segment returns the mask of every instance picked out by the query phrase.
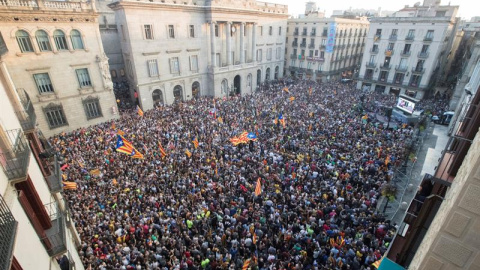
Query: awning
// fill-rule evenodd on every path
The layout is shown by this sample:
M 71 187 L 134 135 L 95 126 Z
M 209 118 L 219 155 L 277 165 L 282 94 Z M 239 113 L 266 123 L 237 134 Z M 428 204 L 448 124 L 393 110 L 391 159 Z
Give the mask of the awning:
M 378 270 L 405 270 L 405 268 L 387 258 L 384 258 L 381 262 L 379 268 L 378 266 Z

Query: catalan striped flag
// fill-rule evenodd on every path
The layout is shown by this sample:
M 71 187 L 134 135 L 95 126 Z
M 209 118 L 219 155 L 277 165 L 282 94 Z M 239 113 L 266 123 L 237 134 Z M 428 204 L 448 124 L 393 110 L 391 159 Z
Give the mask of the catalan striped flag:
M 165 158 L 167 155 L 165 150 L 160 142 L 159 143 L 159 150 L 161 154 L 162 158 Z
M 255 196 L 259 196 L 262 192 L 260 177 L 257 180 L 257 181 L 254 193 L 255 193 Z
M 250 264 L 251 260 L 252 259 L 246 259 L 244 262 L 243 267 L 242 265 L 242 270 L 247 270 Z
M 384 165 L 388 165 L 389 164 L 391 160 L 391 156 L 389 155 L 387 155 L 387 156 L 384 163 L 386 164 Z
M 294 98 L 296 97 L 292 96 L 288 99 L 292 102 L 296 99 Z
M 216 102 L 214 98 L 213 100 L 214 114 L 214 119 L 217 119 L 216 110 Z
M 121 135 L 117 135 L 116 151 L 119 152 L 127 154 L 131 154 L 131 153 L 134 148 L 132 144 Z
M 189 158 L 192 156 L 192 153 L 187 149 L 186 148 L 185 153 Z
M 115 130 L 116 128 L 115 122 L 112 121 L 111 128 L 111 129 Z
M 195 149 L 197 149 L 199 145 L 198 139 L 196 136 L 193 141 L 192 141 L 194 145 Z
M 372 266 L 373 266 L 377 269 L 378 269 L 383 259 L 382 257 L 381 259 L 376 261 L 373 263 L 372 262 Z
M 257 233 L 253 233 L 252 241 L 254 245 L 256 245 L 258 238 L 259 237 L 255 234 Z
M 62 181 L 63 189 L 68 190 L 76 190 L 77 188 L 77 184 L 74 182 Z
M 309 95 L 312 95 L 312 87 L 309 87 Z
M 137 112 L 139 116 L 143 117 L 144 115 L 144 113 L 142 109 L 137 105 Z
M 288 87 L 284 87 L 283 90 L 284 92 L 289 93 L 290 93 Z

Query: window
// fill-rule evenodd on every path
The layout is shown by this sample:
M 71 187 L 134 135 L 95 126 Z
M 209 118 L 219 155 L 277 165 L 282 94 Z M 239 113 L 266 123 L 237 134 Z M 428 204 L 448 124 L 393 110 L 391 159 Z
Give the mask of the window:
M 179 64 L 179 60 L 178 57 L 173 57 L 171 58 L 170 59 L 170 70 L 171 74 L 179 74 L 180 72 Z
M 145 39 L 149 40 L 153 40 L 154 39 L 153 34 L 153 29 L 152 25 L 144 25 L 144 29 Z
M 279 37 L 281 34 L 282 36 L 282 27 L 279 27 L 278 32 Z
M 16 38 L 22 53 L 29 52 L 34 52 L 34 51 L 30 38 L 29 34 L 27 32 L 22 30 L 18 30 L 16 33 Z
M 324 59 L 325 57 L 325 53 L 326 52 L 322 51 L 320 53 L 320 58 Z
M 297 56 L 297 49 L 293 49 L 293 54 L 296 58 Z
M 117 77 L 117 73 L 116 70 L 111 70 L 111 76 L 112 78 L 116 78 Z
M 125 32 L 124 25 L 121 25 L 122 39 L 124 41 L 126 41 L 126 36 Z
M 270 36 L 273 35 L 273 27 L 271 26 L 269 26 L 269 34 Z
M 219 29 L 217 23 L 215 26 L 215 37 L 218 37 L 219 35 Z
M 322 39 L 321 44 L 322 46 L 326 46 L 326 39 Z
M 44 107 L 44 111 L 48 124 L 51 129 L 56 128 L 62 126 L 68 125 L 63 109 L 64 108 L 60 105 L 56 105 L 52 104 L 45 108 Z
M 315 50 L 310 50 L 309 53 L 309 57 L 313 57 L 314 51 Z
M 277 47 L 276 54 L 276 59 L 280 59 L 281 57 L 281 47 Z
M 35 74 L 33 75 L 37 86 L 37 88 L 40 94 L 47 93 L 53 93 L 54 91 L 54 89 L 49 77 L 48 73 L 38 73 L 40 74 Z
M 293 59 L 291 60 L 291 64 L 289 65 L 294 66 L 295 66 L 296 61 L 297 60 Z
M 421 53 L 427 53 L 429 48 L 429 45 L 423 45 L 421 51 Z
M 149 74 L 150 77 L 154 77 L 159 75 L 158 67 L 156 59 L 152 59 L 147 61 L 147 65 Z
M 418 75 L 413 75 L 411 79 L 410 85 L 415 87 L 419 86 L 419 85 L 421 81 L 422 76 Z
M 98 98 L 92 98 L 90 97 L 84 100 L 83 99 L 83 103 L 86 115 L 88 120 L 95 118 L 102 117 L 102 112 L 100 107 L 99 100 Z
M 77 30 L 72 30 L 71 33 L 71 38 L 72 46 L 74 50 L 84 49 L 84 46 L 80 32 Z
M 78 81 L 81 88 L 90 87 L 92 86 L 92 82 L 91 82 L 87 68 L 82 68 L 84 69 L 77 69 L 76 72 Z
M 320 51 L 316 50 L 315 51 L 315 56 L 317 57 L 318 56 L 318 52 Z
M 425 60 L 418 60 L 415 68 L 415 71 L 422 71 L 424 66 Z
M 194 25 L 189 25 L 189 37 L 194 38 L 195 36 L 195 29 Z
M 39 47 L 40 51 L 44 52 L 45 51 L 52 51 L 48 35 L 45 31 L 41 30 L 37 30 L 35 35 L 36 35 L 37 42 Z
M 380 73 L 379 80 L 382 81 L 386 81 L 388 77 L 388 71 L 381 71 Z
M 54 39 L 56 46 L 57 50 L 68 50 L 68 48 L 65 35 L 63 31 L 59 30 L 55 30 L 54 33 Z
M 413 38 L 415 34 L 415 30 L 414 29 L 410 29 L 407 35 L 408 38 Z
M 272 48 L 268 48 L 267 51 L 267 60 L 271 60 L 272 58 Z
M 428 39 L 433 39 L 434 34 L 434 30 L 428 30 L 425 38 Z
M 370 58 L 370 59 L 369 63 L 373 63 L 374 65 L 376 58 L 376 56 L 375 55 L 371 55 Z
M 405 44 L 403 52 L 403 54 L 408 54 L 410 53 L 411 45 L 412 44 Z
M 198 57 L 197 55 L 193 55 L 191 56 L 190 57 L 190 70 L 196 72 L 198 71 Z
M 168 37 L 171 38 L 175 38 L 175 36 L 174 25 L 168 25 Z
M 263 36 L 263 26 L 259 26 L 260 37 L 261 36 Z
M 309 61 L 307 61 L 307 69 L 310 69 L 308 70 L 312 69 L 312 66 L 313 62 Z
M 401 58 L 399 65 L 399 67 L 403 69 L 406 68 L 407 60 L 406 58 Z
M 376 33 L 377 36 L 381 36 L 382 32 L 382 29 L 378 29 L 377 28 Z
M 392 51 L 394 48 L 394 43 L 389 43 L 387 47 L 387 51 L 388 50 Z
M 263 57 L 262 56 L 262 49 L 258 49 L 257 52 L 257 61 L 261 62 Z
M 391 32 L 392 37 L 396 37 L 398 32 L 398 29 L 392 29 L 392 34 Z

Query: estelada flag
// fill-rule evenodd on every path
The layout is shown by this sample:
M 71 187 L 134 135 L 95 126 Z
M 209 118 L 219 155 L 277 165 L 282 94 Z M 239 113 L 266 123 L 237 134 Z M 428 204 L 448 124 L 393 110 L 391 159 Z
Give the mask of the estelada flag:
M 249 259 L 245 260 L 245 261 L 242 267 L 242 270 L 247 270 L 250 264 L 251 260 L 252 259 Z
M 130 154 L 131 157 L 134 158 L 142 159 L 144 158 L 143 154 L 142 154 L 139 152 L 134 148 L 134 150 L 133 148 Z
M 130 154 L 134 148 L 132 144 L 132 143 L 127 140 L 121 135 L 117 135 L 116 151 L 119 152 L 127 154 Z
M 254 245 L 256 245 L 258 238 L 255 232 L 253 235 L 253 237 L 252 241 Z
M 262 192 L 261 184 L 260 180 L 260 176 L 257 180 L 257 182 L 254 193 L 255 193 L 255 196 L 259 196 Z
M 68 190 L 76 190 L 77 188 L 77 184 L 74 182 L 72 182 L 62 181 L 63 189 Z
M 111 129 L 114 129 L 112 130 L 116 129 L 116 126 L 114 122 L 112 122 Z
M 194 145 L 195 149 L 197 149 L 199 145 L 199 143 L 197 137 L 195 137 L 193 141 L 192 141 Z

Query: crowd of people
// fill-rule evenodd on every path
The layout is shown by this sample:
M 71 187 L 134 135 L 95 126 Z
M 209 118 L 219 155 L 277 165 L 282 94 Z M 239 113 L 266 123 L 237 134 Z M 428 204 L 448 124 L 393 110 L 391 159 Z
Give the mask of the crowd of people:
M 380 259 L 390 244 L 395 233 L 395 226 L 378 214 L 376 208 L 383 186 L 390 181 L 395 167 L 400 166 L 405 156 L 404 143 L 413 135 L 413 127 L 401 125 L 394 129 L 387 129 L 365 114 L 364 108 L 378 98 L 382 102 L 395 102 L 389 97 L 372 95 L 367 97 L 350 84 L 303 81 L 277 81 L 251 95 L 218 98 L 201 98 L 169 106 L 158 106 L 140 116 L 133 110 L 127 111 L 117 120 L 55 136 L 49 139 L 61 159 L 65 180 L 77 182 L 77 189 L 64 191 L 82 243 L 79 251 L 84 265 L 95 269 L 373 269 L 371 264 Z M 115 150 L 116 136 L 119 132 L 144 155 L 144 159 L 136 159 Z M 254 133 L 257 140 L 235 146 L 228 140 L 244 131 Z M 261 194 L 254 195 L 260 178 Z M 163 156 L 159 148 L 160 143 L 167 154 Z M 193 142 L 196 138 L 199 143 L 197 149 Z M 277 118 L 282 114 L 284 123 Z

